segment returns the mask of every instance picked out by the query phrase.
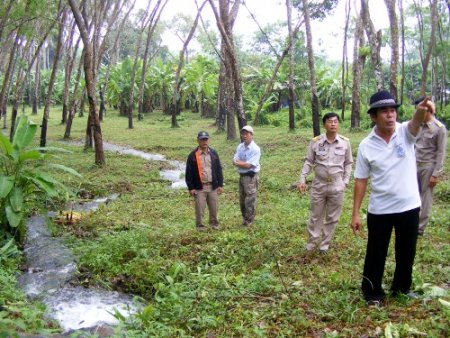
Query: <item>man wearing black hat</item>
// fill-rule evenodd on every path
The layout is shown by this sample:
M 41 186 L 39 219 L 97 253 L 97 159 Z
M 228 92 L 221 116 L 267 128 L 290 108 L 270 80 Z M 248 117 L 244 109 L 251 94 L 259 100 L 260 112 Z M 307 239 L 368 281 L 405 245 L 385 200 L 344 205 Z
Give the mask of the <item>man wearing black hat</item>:
M 422 236 L 427 225 L 433 202 L 433 190 L 443 172 L 444 163 L 447 140 L 447 131 L 444 125 L 440 121 L 435 118 L 435 105 L 430 101 L 433 110 L 427 110 L 422 127 L 417 139 L 416 148 L 417 174 L 422 205 L 419 218 L 419 235 Z M 415 100 L 415 106 L 423 101 L 424 97 Z
M 382 287 L 382 278 L 392 229 L 395 228 L 395 257 L 396 265 L 391 288 L 393 295 L 403 294 L 412 297 L 416 296 L 411 291 L 413 262 L 415 257 L 419 215 L 421 204 L 416 173 L 416 163 L 414 145 L 426 113 L 431 106 L 427 98 L 418 104 L 415 114 L 411 120 L 400 124 L 396 122 L 398 104 L 388 91 L 383 90 L 371 96 L 368 113 L 375 126 L 370 133 L 359 145 L 354 176 L 355 180 L 353 209 L 351 226 L 355 234 L 359 232 L 362 226 L 360 215 L 360 209 L 369 178 L 371 182 L 371 190 L 367 216 L 368 238 L 362 281 L 362 291 L 366 300 L 369 305 L 379 305 L 385 300 L 385 293 Z
M 219 224 L 217 216 L 218 210 L 218 194 L 221 194 L 223 190 L 223 173 L 219 157 L 216 151 L 208 146 L 209 134 L 204 131 L 200 131 L 197 137 L 198 147 L 189 154 L 186 165 L 185 179 L 190 195 L 194 197 L 195 201 L 196 226 L 199 231 L 206 229 L 203 223 L 203 216 L 206 205 L 208 205 L 209 213 L 209 223 L 213 229 L 219 229 Z

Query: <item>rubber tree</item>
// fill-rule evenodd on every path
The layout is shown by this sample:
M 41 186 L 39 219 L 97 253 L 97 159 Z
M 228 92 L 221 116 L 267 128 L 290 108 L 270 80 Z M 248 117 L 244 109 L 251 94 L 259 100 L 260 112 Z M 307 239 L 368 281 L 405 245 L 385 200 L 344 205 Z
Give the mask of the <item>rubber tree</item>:
M 93 135 L 95 146 L 95 163 L 100 166 L 106 165 L 106 162 L 104 153 L 101 126 L 98 115 L 96 95 L 96 67 L 94 55 L 94 46 L 95 38 L 90 36 L 89 21 L 86 8 L 83 6 L 83 13 L 76 0 L 68 0 L 71 9 L 79 30 L 83 42 L 84 48 L 83 62 L 87 95 L 89 104 L 89 115 L 90 125 L 93 130 Z
M 222 57 L 224 61 L 226 71 L 225 76 L 225 80 L 232 84 L 233 94 L 233 102 L 230 102 L 235 110 L 237 117 L 239 129 L 241 129 L 247 122 L 244 110 L 243 99 L 242 80 L 236 52 L 235 48 L 230 15 L 230 0 L 219 0 L 219 10 L 213 0 L 209 0 L 209 2 L 213 11 L 220 34 L 224 44 L 224 53 Z M 227 139 L 231 140 L 236 138 L 236 131 L 233 122 L 228 118 Z M 234 11 L 238 11 L 240 2 L 235 0 L 233 7 Z M 231 107 L 229 111 L 233 111 Z

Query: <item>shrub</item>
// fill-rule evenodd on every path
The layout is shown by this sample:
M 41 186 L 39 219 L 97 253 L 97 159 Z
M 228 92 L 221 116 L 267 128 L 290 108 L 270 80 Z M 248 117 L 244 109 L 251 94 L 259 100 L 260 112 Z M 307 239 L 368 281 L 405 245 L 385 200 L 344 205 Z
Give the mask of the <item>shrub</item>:
M 25 234 L 24 217 L 29 211 L 30 197 L 39 193 L 43 193 L 51 197 L 56 197 L 62 192 L 69 192 L 62 183 L 56 180 L 48 173 L 40 169 L 44 168 L 45 160 L 51 156 L 49 152 L 54 151 L 67 152 L 66 150 L 52 147 L 40 148 L 39 147 L 28 149 L 28 147 L 32 142 L 37 130 L 37 125 L 30 121 L 26 116 L 22 116 L 19 120 L 14 134 L 12 143 L 0 132 L 0 200 L 1 204 L 0 211 L 0 239 L 4 239 L 14 235 L 19 241 L 23 240 Z M 48 164 L 47 167 L 53 169 L 60 169 L 77 176 L 81 176 L 74 170 L 59 164 Z M 28 165 L 32 161 L 36 164 L 32 168 Z

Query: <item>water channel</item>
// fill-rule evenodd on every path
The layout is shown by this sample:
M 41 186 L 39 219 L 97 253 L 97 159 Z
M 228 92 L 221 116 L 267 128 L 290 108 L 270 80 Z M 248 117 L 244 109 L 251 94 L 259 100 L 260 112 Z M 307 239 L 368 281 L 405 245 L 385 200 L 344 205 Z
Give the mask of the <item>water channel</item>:
M 89 289 L 73 285 L 69 283 L 75 278 L 77 271 L 76 259 L 62 239 L 53 237 L 50 232 L 47 225 L 47 218 L 42 216 L 31 216 L 27 222 L 27 238 L 24 250 L 27 259 L 26 270 L 19 278 L 19 284 L 30 299 L 39 299 L 47 306 L 47 317 L 57 320 L 66 334 L 70 334 L 72 331 L 81 329 L 98 334 L 99 329 L 107 330 L 118 321 L 113 314 L 118 311 L 124 318 L 139 310 L 140 305 L 134 301 L 132 296 L 114 291 L 95 289 Z M 186 187 L 182 174 L 185 169 L 185 164 L 179 161 L 167 160 L 162 154 L 153 154 L 104 142 L 104 150 L 134 156 L 149 160 L 167 162 L 172 169 L 164 169 L 160 171 L 161 178 L 170 182 L 170 187 L 177 189 Z M 106 204 L 118 198 L 118 195 L 112 195 L 106 198 L 97 199 L 84 203 L 77 203 L 72 205 L 73 211 L 84 212 L 95 212 L 101 204 Z M 49 212 L 49 217 L 54 217 L 55 213 Z

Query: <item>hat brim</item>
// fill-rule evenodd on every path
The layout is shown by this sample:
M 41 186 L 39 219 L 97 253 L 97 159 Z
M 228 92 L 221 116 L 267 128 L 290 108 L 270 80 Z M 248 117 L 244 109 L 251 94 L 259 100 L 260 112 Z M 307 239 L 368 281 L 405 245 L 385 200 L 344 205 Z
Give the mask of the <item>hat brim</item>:
M 375 111 L 380 108 L 391 107 L 398 108 L 402 105 L 400 104 L 388 104 L 383 103 L 379 104 L 375 104 L 371 107 L 369 109 L 367 112 L 367 114 L 369 114 Z
M 209 137 L 202 136 L 202 137 L 197 138 L 200 140 L 210 139 L 209 138 Z

